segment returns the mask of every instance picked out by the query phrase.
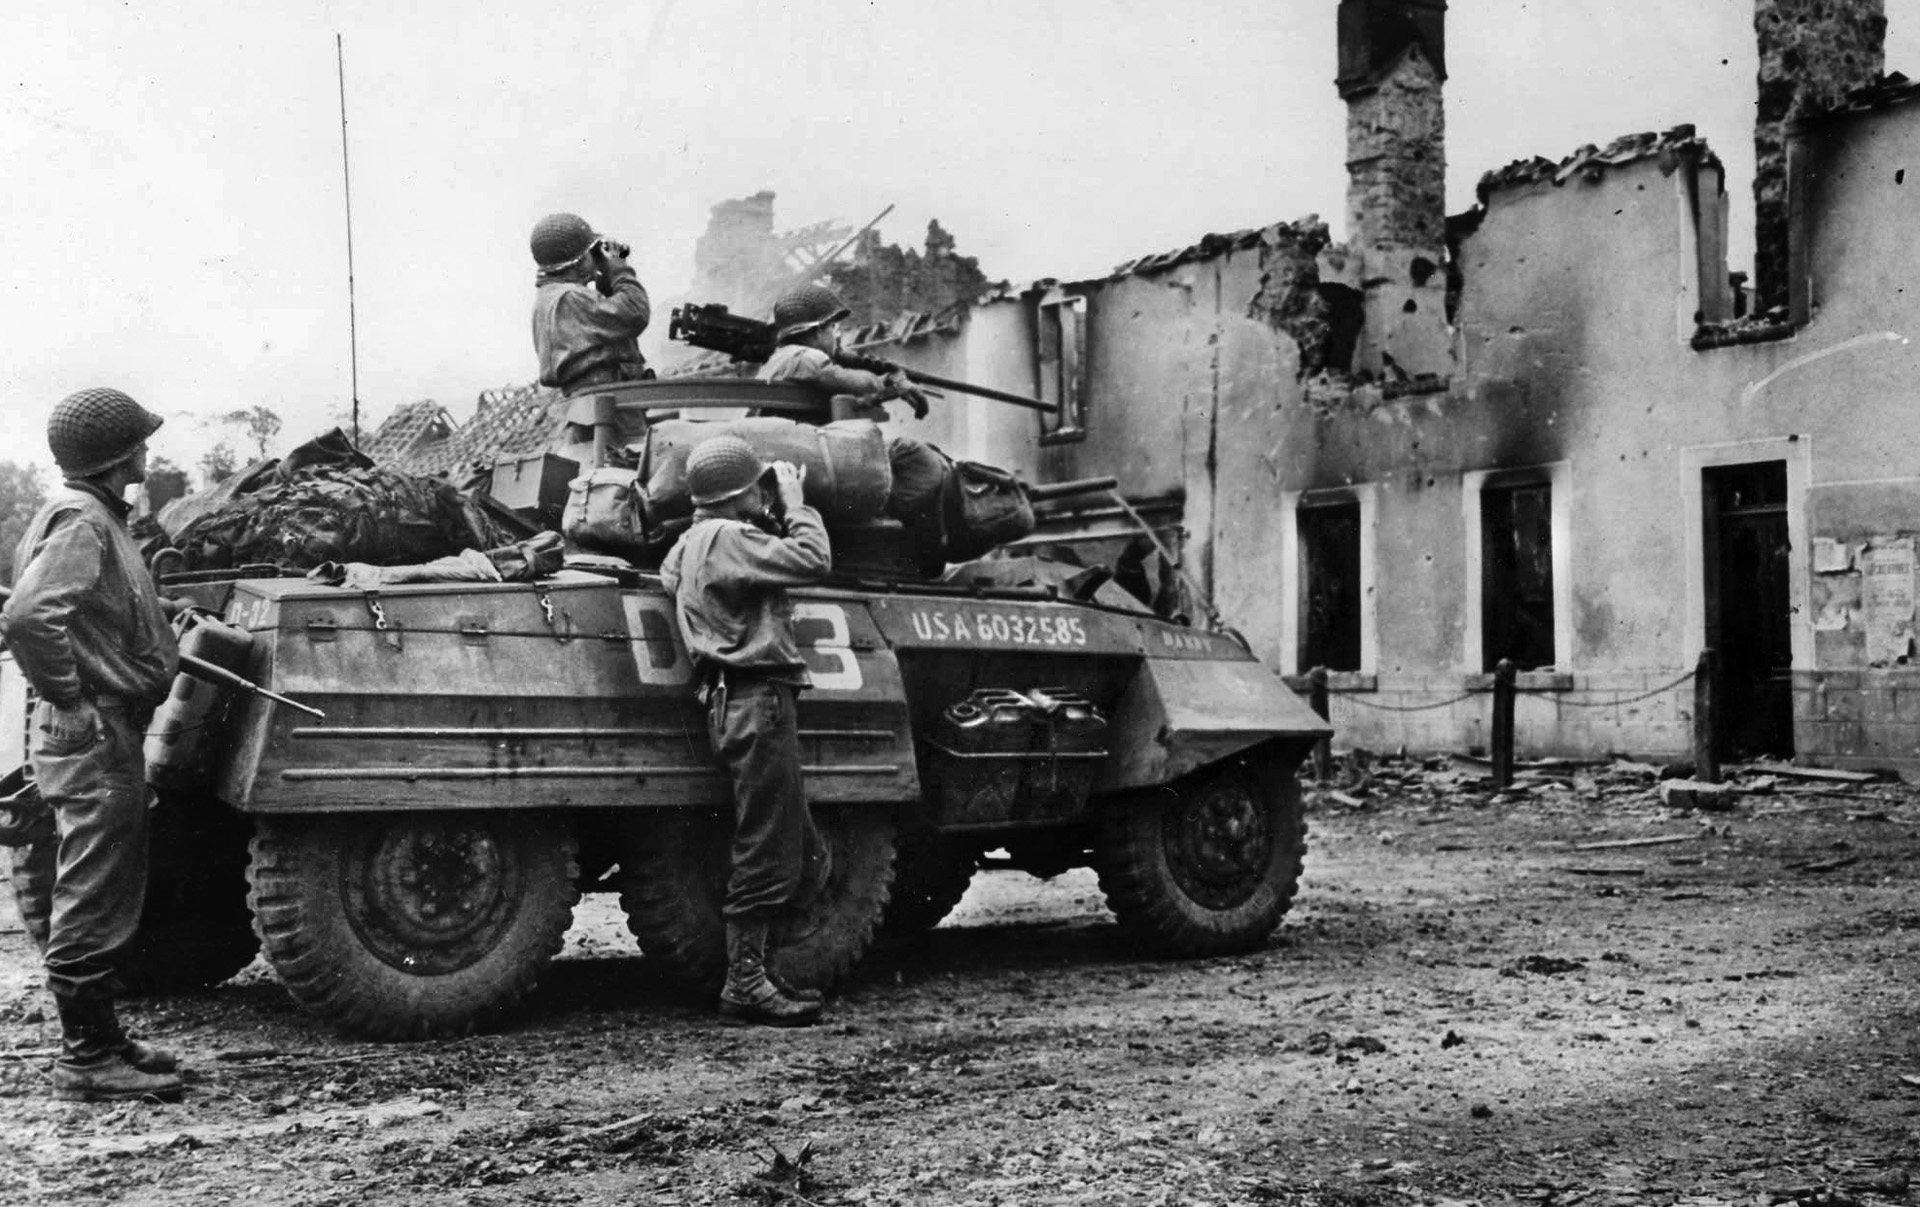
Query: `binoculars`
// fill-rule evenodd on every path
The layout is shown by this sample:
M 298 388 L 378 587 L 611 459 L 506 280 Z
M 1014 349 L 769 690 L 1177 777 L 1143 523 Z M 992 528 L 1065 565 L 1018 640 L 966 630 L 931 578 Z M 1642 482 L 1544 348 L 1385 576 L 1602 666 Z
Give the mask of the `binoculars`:
M 594 254 L 625 259 L 631 255 L 631 249 L 629 245 L 603 236 L 597 240 L 590 250 Z

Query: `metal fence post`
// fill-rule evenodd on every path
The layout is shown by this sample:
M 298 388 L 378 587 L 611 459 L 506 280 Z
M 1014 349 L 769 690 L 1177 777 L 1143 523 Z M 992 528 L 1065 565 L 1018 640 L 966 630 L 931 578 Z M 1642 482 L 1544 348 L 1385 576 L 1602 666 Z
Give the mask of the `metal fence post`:
M 1514 714 L 1516 690 L 1516 668 L 1510 659 L 1501 659 L 1495 667 L 1493 689 L 1493 710 L 1491 728 L 1491 759 L 1494 784 L 1498 788 L 1509 788 L 1513 782 L 1514 734 Z
M 1309 673 L 1310 684 L 1309 703 L 1312 711 L 1323 720 L 1329 720 L 1328 671 L 1324 666 L 1315 666 Z M 1320 784 L 1326 784 L 1330 777 L 1330 738 L 1322 738 L 1315 744 L 1312 756 L 1316 782 Z
M 1717 653 L 1711 646 L 1702 650 L 1696 663 L 1694 678 L 1694 704 L 1692 733 L 1695 777 L 1701 781 L 1717 783 L 1723 779 L 1718 761 L 1716 735 L 1718 725 L 1716 692 L 1718 675 Z

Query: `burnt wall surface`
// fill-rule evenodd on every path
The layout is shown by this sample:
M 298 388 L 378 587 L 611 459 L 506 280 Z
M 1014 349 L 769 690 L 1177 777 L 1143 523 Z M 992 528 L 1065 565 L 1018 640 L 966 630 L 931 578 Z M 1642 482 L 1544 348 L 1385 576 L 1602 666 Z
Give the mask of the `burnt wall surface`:
M 1904 167 L 1920 161 L 1920 107 L 1910 96 L 1886 108 L 1822 121 L 1811 130 L 1808 192 L 1811 282 L 1815 311 L 1797 367 L 1765 388 L 1789 391 L 1816 409 L 1813 430 L 1816 470 L 1807 495 L 1811 617 L 1814 657 L 1795 671 L 1795 732 L 1802 752 L 1842 766 L 1920 765 L 1920 672 L 1913 639 L 1916 546 L 1920 544 L 1920 447 L 1913 438 L 1914 388 L 1920 377 L 1920 348 L 1912 341 L 1920 316 L 1912 288 L 1920 263 L 1910 238 L 1920 207 Z
M 1788 241 L 1786 128 L 1790 122 L 1837 107 L 1849 91 L 1876 83 L 1884 69 L 1885 0 L 1755 0 L 1754 21 L 1759 57 L 1755 134 L 1756 288 L 1760 310 L 1784 303 L 1787 295 Z
M 1040 480 L 1117 472 L 1134 495 L 1184 493 L 1190 570 L 1274 670 L 1298 671 L 1299 565 L 1290 563 L 1297 504 L 1352 498 L 1361 502 L 1372 593 L 1366 663 L 1335 695 L 1340 742 L 1377 748 L 1455 749 L 1486 741 L 1487 703 L 1475 657 L 1479 485 L 1502 470 L 1542 474 L 1554 493 L 1555 664 L 1531 680 L 1517 712 L 1520 750 L 1532 754 L 1685 753 L 1690 739 L 1692 684 L 1682 681 L 1707 637 L 1704 483 L 1713 471 L 1755 463 L 1785 464 L 1795 750 L 1819 761 L 1920 769 L 1920 667 L 1913 637 L 1920 540 L 1920 444 L 1911 435 L 1920 362 L 1920 252 L 1911 239 L 1920 203 L 1903 165 L 1920 163 L 1920 102 L 1823 119 L 1807 199 L 1813 317 L 1789 339 L 1696 351 L 1689 343 L 1713 264 L 1719 164 L 1684 136 L 1632 139 L 1555 164 L 1529 163 L 1490 179 L 1478 223 L 1462 226 L 1454 374 L 1443 390 L 1413 393 L 1302 370 L 1317 333 L 1305 295 L 1325 288 L 1317 266 L 1331 255 L 1303 223 L 1153 259 L 1149 268 L 1066 288 L 1086 298 L 1090 428 L 1082 442 L 1041 447 L 1032 415 L 977 402 L 943 407 L 923 429 L 954 452 L 1007 463 Z M 938 351 L 956 375 L 1025 392 L 1034 390 L 1033 294 L 978 306 L 963 333 L 903 349 L 902 359 Z

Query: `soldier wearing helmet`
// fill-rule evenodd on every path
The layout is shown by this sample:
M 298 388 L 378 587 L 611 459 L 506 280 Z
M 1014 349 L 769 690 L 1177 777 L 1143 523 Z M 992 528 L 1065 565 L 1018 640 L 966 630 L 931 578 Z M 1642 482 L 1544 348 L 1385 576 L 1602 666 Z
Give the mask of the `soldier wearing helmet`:
M 725 903 L 727 971 L 718 1009 L 726 1018 L 771 1025 L 808 1025 L 820 1017 L 819 995 L 790 989 L 769 974 L 768 937 L 776 924 L 794 921 L 827 880 L 826 851 L 806 805 L 797 733 L 796 693 L 811 684 L 797 644 L 787 588 L 817 582 L 832 568 L 829 540 L 819 514 L 804 499 L 804 470 L 782 461 L 767 467 L 744 439 L 723 435 L 704 440 L 688 455 L 687 476 L 696 510 L 692 525 L 670 550 L 660 570 L 663 583 L 673 597 L 684 640 L 703 681 L 712 747 L 733 781 L 735 826 Z M 785 534 L 771 533 L 764 515 L 775 496 L 785 507 Z
M 538 269 L 531 330 L 539 362 L 539 384 L 564 390 L 651 378 L 637 342 L 650 320 L 650 299 L 628 259 L 630 248 L 598 234 L 583 218 L 567 212 L 544 216 L 533 228 L 529 245 Z
M 147 439 L 163 422 L 120 390 L 97 388 L 73 393 L 55 406 L 48 423 L 48 444 L 65 480 L 31 520 L 16 553 L 17 582 L 0 615 L 0 634 L 38 698 L 30 735 L 30 759 L 39 792 L 58 817 L 58 851 L 44 964 L 61 1021 L 62 1045 L 52 1078 L 58 1098 L 86 1101 L 178 1096 L 182 1088 L 175 1056 L 129 1038 L 117 1020 L 113 993 L 117 964 L 138 928 L 147 879 L 147 795 L 142 736 L 146 720 L 172 683 L 179 662 L 174 632 L 128 529 L 125 489 L 147 477 Z
M 852 313 L 828 287 L 809 283 L 788 291 L 777 300 L 772 314 L 779 346 L 758 372 L 760 380 L 805 383 L 815 387 L 828 397 L 832 419 L 867 418 L 882 422 L 888 417 L 881 403 L 896 397 L 908 402 L 918 419 L 928 413 L 927 397 L 900 371 L 883 375 L 840 365 L 833 358 L 839 347 L 838 324 Z

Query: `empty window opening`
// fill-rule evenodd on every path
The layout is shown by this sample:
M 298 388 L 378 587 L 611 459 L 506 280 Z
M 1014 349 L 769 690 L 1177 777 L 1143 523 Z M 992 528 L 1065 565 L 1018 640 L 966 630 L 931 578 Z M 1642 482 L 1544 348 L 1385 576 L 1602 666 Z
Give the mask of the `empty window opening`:
M 1301 507 L 1297 513 L 1301 591 L 1299 605 L 1299 667 L 1303 672 L 1319 666 L 1336 671 L 1360 671 L 1362 650 L 1361 508 L 1357 501 Z
M 1522 671 L 1554 665 L 1555 643 L 1551 486 L 1543 481 L 1500 487 L 1486 487 L 1481 491 L 1482 591 L 1482 650 L 1485 670 L 1492 670 L 1501 659 L 1509 659 Z

